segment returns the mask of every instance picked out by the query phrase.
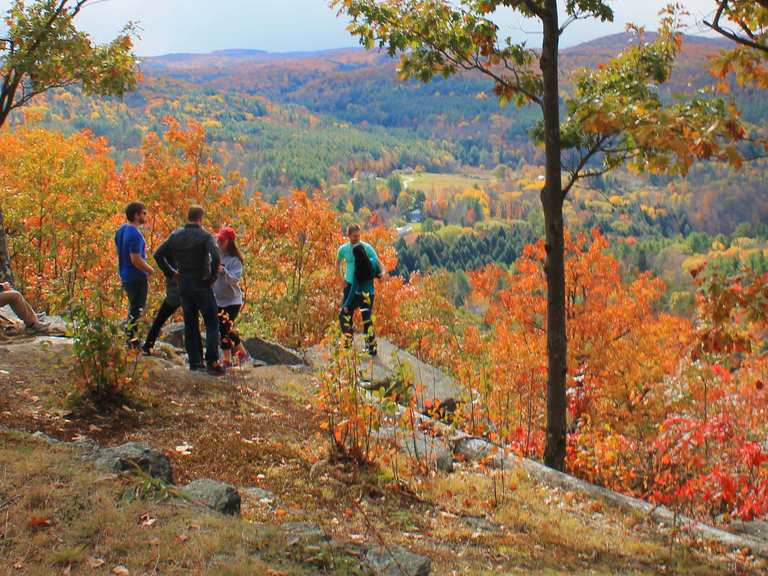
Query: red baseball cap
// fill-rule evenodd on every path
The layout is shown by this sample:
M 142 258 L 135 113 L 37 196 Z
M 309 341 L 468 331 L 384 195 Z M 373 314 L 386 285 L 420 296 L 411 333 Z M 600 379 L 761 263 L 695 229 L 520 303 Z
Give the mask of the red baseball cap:
M 222 241 L 226 239 L 227 240 L 234 241 L 236 237 L 236 233 L 234 229 L 230 227 L 226 226 L 221 228 L 221 229 L 218 233 L 218 239 Z

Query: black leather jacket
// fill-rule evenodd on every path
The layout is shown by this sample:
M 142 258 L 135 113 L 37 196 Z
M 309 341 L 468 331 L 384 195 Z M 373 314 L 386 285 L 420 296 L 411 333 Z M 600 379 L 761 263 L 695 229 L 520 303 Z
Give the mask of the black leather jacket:
M 184 227 L 173 232 L 155 251 L 154 257 L 158 265 L 166 276 L 173 276 L 174 270 L 170 267 L 169 262 L 175 262 L 178 272 L 183 279 L 215 281 L 220 260 L 218 249 L 213 236 L 198 224 L 187 223 Z

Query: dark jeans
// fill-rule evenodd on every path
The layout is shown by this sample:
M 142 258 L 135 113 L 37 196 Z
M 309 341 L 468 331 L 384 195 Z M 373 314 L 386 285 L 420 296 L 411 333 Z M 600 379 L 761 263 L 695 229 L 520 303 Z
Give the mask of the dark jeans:
M 234 323 L 240 312 L 241 305 L 232 305 L 224 307 L 218 307 L 219 328 L 222 346 L 223 350 L 235 349 L 242 342 L 239 336 L 233 328 Z
M 202 315 L 206 331 L 206 346 L 205 359 L 209 366 L 219 361 L 219 330 L 217 314 L 218 310 L 214 294 L 210 283 L 206 281 L 182 278 L 179 283 L 181 300 L 185 325 L 185 346 L 187 351 L 190 367 L 197 368 L 202 366 L 201 349 L 195 344 L 200 342 L 200 337 L 199 315 Z
M 127 283 L 123 283 L 123 289 L 128 297 L 129 305 L 129 309 L 126 324 L 126 335 L 129 342 L 134 342 L 135 338 L 138 322 L 146 306 L 148 294 L 148 283 L 147 279 Z
M 353 324 L 353 318 L 355 310 L 360 309 L 362 317 L 366 343 L 370 350 L 376 347 L 376 339 L 373 327 L 372 317 L 374 301 L 374 294 L 356 294 L 350 301 L 348 309 L 345 311 L 343 307 L 339 315 L 340 326 L 343 334 L 349 338 L 353 336 L 354 331 Z M 345 287 L 342 302 L 346 302 L 348 297 L 351 287 L 348 283 Z

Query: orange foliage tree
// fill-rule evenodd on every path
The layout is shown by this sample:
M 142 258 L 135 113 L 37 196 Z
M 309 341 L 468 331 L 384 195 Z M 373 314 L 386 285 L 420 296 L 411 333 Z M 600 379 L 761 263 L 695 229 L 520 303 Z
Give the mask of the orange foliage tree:
M 590 470 L 589 455 L 581 450 L 580 438 L 593 433 L 593 429 L 620 429 L 628 436 L 641 440 L 641 431 L 632 426 L 638 420 L 627 415 L 655 409 L 644 404 L 649 390 L 675 369 L 686 348 L 687 321 L 656 312 L 654 307 L 665 291 L 662 282 L 644 274 L 629 282 L 622 281 L 618 261 L 606 253 L 607 241 L 596 231 L 590 239 L 584 234 L 566 236 L 566 310 L 569 323 L 569 365 L 574 366 L 568 378 L 569 429 L 573 436 L 569 451 L 569 465 Z M 526 455 L 540 455 L 543 450 L 546 378 L 544 321 L 546 312 L 544 263 L 546 251 L 542 242 L 526 248 L 513 274 L 492 266 L 471 276 L 476 295 L 486 302 L 485 321 L 492 330 L 485 336 L 476 330 L 468 332 L 465 347 L 469 353 L 457 362 L 457 371 L 482 400 L 477 408 L 484 413 L 472 415 L 473 424 L 492 422 L 491 430 Z
M 0 132 L 0 191 L 10 243 L 9 248 L 16 275 L 17 284 L 35 304 L 58 311 L 79 294 L 83 294 L 98 284 L 91 282 L 104 265 L 105 239 L 105 225 L 120 208 L 121 201 L 118 192 L 117 174 L 106 142 L 88 133 L 80 133 L 69 136 L 40 129 L 24 127 L 12 132 Z

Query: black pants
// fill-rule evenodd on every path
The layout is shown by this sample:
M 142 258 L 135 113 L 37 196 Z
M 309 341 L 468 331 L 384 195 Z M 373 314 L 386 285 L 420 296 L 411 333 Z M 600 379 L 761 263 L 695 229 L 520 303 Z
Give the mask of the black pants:
M 178 283 L 175 279 L 170 278 L 166 280 L 166 296 L 156 314 L 147 336 L 144 346 L 149 349 L 153 348 L 160 334 L 162 328 L 168 320 L 181 306 Z
M 221 345 L 223 350 L 229 350 L 237 348 L 241 341 L 240 337 L 234 329 L 234 323 L 240 312 L 242 305 L 229 305 L 231 306 L 219 307 L 218 310 L 219 330 L 221 339 Z
M 127 296 L 129 304 L 128 316 L 126 322 L 126 336 L 129 342 L 135 341 L 138 322 L 146 306 L 148 294 L 148 283 L 147 279 L 131 282 L 123 283 L 123 289 Z
M 343 305 L 339 317 L 340 324 L 342 332 L 347 338 L 352 338 L 354 332 L 353 323 L 354 312 L 359 308 L 361 312 L 366 343 L 369 349 L 375 348 L 376 343 L 376 339 L 373 327 L 372 317 L 374 301 L 374 294 L 357 294 L 351 299 L 347 311 L 344 310 Z M 345 287 L 342 302 L 346 302 L 348 297 L 351 287 L 348 283 Z
M 199 316 L 202 315 L 206 332 L 205 360 L 209 365 L 219 362 L 219 328 L 217 316 L 218 309 L 213 291 L 209 282 L 203 280 L 189 279 L 182 278 L 179 283 L 182 308 L 184 313 L 185 331 L 185 345 L 189 360 L 190 368 L 197 368 L 202 366 L 201 350 L 198 344 L 201 340 L 199 321 Z
M 162 328 L 169 318 L 177 311 L 180 306 L 180 302 L 169 302 L 168 299 L 165 299 L 156 313 L 153 323 L 148 333 L 145 343 L 145 347 L 150 349 L 153 348 L 158 338 Z

